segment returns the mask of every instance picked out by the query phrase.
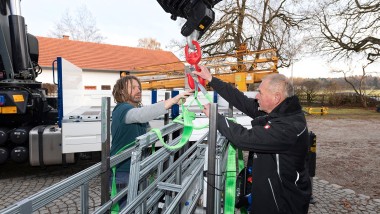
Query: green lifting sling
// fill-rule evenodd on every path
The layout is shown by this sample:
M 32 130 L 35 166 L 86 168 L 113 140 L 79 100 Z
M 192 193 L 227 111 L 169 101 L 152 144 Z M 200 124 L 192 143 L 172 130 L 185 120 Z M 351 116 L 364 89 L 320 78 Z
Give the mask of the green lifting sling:
M 244 167 L 243 155 L 241 150 L 238 150 L 238 169 L 236 166 L 236 151 L 235 147 L 231 144 L 229 144 L 228 149 L 228 153 L 226 171 L 225 194 L 225 198 L 224 213 L 234 213 L 235 208 L 236 186 L 236 177 L 237 173 L 241 171 Z M 175 145 L 171 146 L 164 142 L 160 129 L 155 128 L 150 130 L 155 133 L 162 144 L 166 148 L 170 150 L 175 150 L 183 147 L 188 141 L 191 136 L 194 129 L 196 130 L 206 128 L 209 126 L 207 124 L 200 126 L 194 126 L 192 122 L 195 118 L 195 113 L 190 111 L 181 103 L 182 113 L 172 121 L 181 124 L 184 126 L 182 136 L 179 143 Z M 113 175 L 111 196 L 112 198 L 117 194 L 115 177 L 116 175 L 116 165 L 112 169 Z M 198 90 L 196 90 L 194 95 L 194 99 L 190 102 L 189 107 L 195 100 L 202 111 L 203 107 L 197 97 L 198 93 Z M 119 207 L 118 202 L 112 206 L 111 211 L 112 214 L 116 214 L 119 213 Z M 210 95 L 205 90 L 201 88 L 203 93 L 210 103 L 212 103 L 212 99 Z M 119 150 L 116 154 L 118 154 L 135 143 L 136 142 L 132 142 Z M 155 143 L 152 146 L 152 155 L 155 151 Z M 241 210 L 241 213 L 248 213 L 244 210 Z M 153 178 L 151 176 L 151 181 Z

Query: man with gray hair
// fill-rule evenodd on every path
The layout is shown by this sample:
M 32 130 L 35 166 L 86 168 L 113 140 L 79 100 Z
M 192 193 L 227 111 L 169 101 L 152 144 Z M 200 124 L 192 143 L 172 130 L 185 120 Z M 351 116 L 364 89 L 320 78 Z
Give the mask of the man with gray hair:
M 223 115 L 218 115 L 217 129 L 234 145 L 239 148 L 253 153 L 252 170 L 252 202 L 250 212 L 256 214 L 288 213 L 290 214 L 307 213 L 311 194 L 311 185 L 310 180 L 306 166 L 306 157 L 308 153 L 308 132 L 306 120 L 301 106 L 297 97 L 293 95 L 293 86 L 285 76 L 281 74 L 270 74 L 263 79 L 258 89 L 258 93 L 255 98 L 249 98 L 237 89 L 226 83 L 212 76 L 206 67 L 201 66 L 201 72 L 194 71 L 193 73 L 207 80 L 212 88 L 227 101 L 235 107 L 253 119 L 251 122 L 253 128 L 247 129 L 241 125 L 225 119 Z M 209 103 L 204 108 L 204 113 L 209 117 Z

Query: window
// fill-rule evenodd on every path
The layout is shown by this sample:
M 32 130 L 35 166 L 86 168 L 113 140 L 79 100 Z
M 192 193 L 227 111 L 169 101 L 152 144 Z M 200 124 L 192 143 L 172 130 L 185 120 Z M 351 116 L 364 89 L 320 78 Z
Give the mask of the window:
M 87 90 L 96 90 L 96 86 L 84 86 L 84 89 Z
M 101 85 L 101 90 L 111 90 L 111 86 L 109 85 Z

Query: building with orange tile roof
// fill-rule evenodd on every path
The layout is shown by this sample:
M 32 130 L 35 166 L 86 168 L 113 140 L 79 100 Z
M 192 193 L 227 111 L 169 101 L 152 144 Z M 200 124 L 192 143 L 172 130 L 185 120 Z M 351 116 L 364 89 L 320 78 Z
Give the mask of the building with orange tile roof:
M 141 48 L 113 45 L 71 40 L 66 35 L 62 39 L 42 37 L 38 36 L 39 48 L 39 64 L 43 70 L 42 74 L 37 77 L 37 81 L 45 83 L 53 83 L 53 77 L 52 70 L 54 61 L 57 57 L 61 57 L 82 69 L 83 84 L 86 89 L 103 89 L 110 90 L 119 76 L 121 71 L 132 71 L 139 67 L 143 67 L 161 64 L 171 63 L 180 61 L 172 52 L 160 50 L 153 50 Z M 181 63 L 175 63 L 172 69 L 180 69 L 185 66 Z M 164 72 L 162 69 L 160 72 Z

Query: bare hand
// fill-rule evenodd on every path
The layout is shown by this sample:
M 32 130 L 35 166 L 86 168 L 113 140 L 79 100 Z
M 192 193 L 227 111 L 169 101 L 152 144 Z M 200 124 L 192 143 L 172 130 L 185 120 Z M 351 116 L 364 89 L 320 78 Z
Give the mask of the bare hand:
M 174 97 L 167 100 L 165 100 L 165 109 L 169 109 L 172 105 L 177 104 L 181 104 L 186 102 L 186 98 L 192 95 L 193 95 L 194 91 L 195 90 L 188 90 L 186 91 L 181 93 Z
M 209 82 L 211 82 L 212 78 L 212 76 L 210 72 L 205 66 L 201 65 L 198 66 L 202 69 L 201 70 L 200 72 L 194 71 L 192 73 L 199 76 L 204 79 L 208 81 Z
M 208 118 L 210 113 L 210 108 L 211 104 L 209 103 L 204 105 L 204 109 L 202 111 Z
M 194 91 L 195 90 L 188 90 L 184 92 L 180 94 L 178 94 L 178 95 L 174 97 L 175 101 L 175 103 L 180 105 L 181 104 L 185 103 L 186 102 L 186 98 L 187 98 L 192 95 L 193 95 Z

